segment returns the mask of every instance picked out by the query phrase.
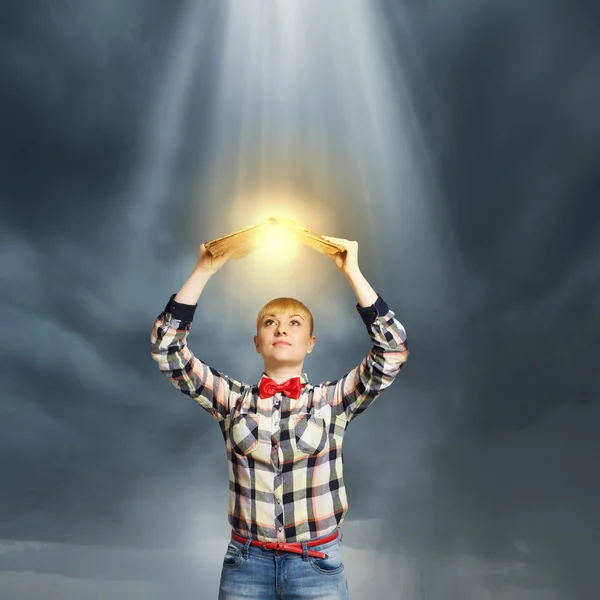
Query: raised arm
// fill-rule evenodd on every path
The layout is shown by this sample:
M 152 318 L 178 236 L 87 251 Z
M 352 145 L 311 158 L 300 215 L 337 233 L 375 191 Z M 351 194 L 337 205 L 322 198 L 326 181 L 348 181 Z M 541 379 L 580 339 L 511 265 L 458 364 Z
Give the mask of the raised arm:
M 178 389 L 194 399 L 218 421 L 224 420 L 246 386 L 221 374 L 196 357 L 187 346 L 187 339 L 192 323 L 198 300 L 207 282 L 227 262 L 227 256 L 223 255 L 213 258 L 203 245 L 200 248 L 196 265 L 192 273 L 177 294 L 172 296 L 164 310 L 157 318 L 151 334 L 151 356 L 158 364 L 160 370 L 172 383 Z
M 338 238 L 323 236 L 327 239 L 344 246 L 346 250 L 345 254 L 330 256 L 336 266 L 346 277 L 358 300 L 357 309 L 367 328 L 373 344 L 372 349 L 359 365 L 341 379 L 324 385 L 324 392 L 333 409 L 339 414 L 344 412 L 349 422 L 365 410 L 394 380 L 408 357 L 408 349 L 405 329 L 388 307 L 385 301 L 377 294 L 361 272 L 358 263 L 358 242 Z
M 347 251 L 343 254 L 329 255 L 336 266 L 345 276 L 352 288 L 357 298 L 360 307 L 367 307 L 373 305 L 377 299 L 377 294 L 363 275 L 358 264 L 358 242 L 344 239 L 326 236 L 322 237 L 345 247 Z
M 196 305 L 202 292 L 208 281 L 227 261 L 228 257 L 224 254 L 214 257 L 209 253 L 204 244 L 199 247 L 197 262 L 191 274 L 188 279 L 177 293 L 174 300 L 179 303 L 191 305 Z

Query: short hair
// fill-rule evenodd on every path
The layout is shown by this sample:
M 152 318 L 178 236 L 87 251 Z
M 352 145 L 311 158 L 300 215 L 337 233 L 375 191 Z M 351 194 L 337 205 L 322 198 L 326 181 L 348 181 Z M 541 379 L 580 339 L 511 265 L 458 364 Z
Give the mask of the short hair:
M 313 335 L 314 323 L 313 316 L 308 308 L 303 303 L 296 299 L 285 297 L 281 297 L 272 300 L 265 304 L 258 314 L 257 321 L 257 331 L 265 316 L 271 312 L 282 312 L 303 314 L 308 317 L 310 326 L 310 335 Z

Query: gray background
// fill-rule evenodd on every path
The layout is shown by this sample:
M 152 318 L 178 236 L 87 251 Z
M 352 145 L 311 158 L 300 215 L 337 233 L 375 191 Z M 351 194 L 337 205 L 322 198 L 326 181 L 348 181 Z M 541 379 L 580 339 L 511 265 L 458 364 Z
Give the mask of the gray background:
M 343 544 L 352 597 L 463 600 L 585 600 L 597 597 L 600 517 L 598 372 L 600 237 L 600 10 L 594 1 L 430 0 L 266 1 L 4 1 L 0 10 L 0 303 L 3 319 L 0 359 L 0 594 L 4 600 L 214 598 L 228 534 L 226 457 L 218 426 L 201 408 L 171 387 L 149 356 L 149 334 L 155 318 L 192 269 L 198 244 L 251 224 L 267 214 L 284 213 L 312 230 L 359 241 L 362 270 L 409 331 L 411 358 L 398 380 L 347 432 L 345 474 L 350 503 Z M 302 247 L 292 262 L 280 263 L 261 253 L 226 265 L 204 291 L 190 338 L 192 350 L 214 367 L 245 381 L 256 381 L 263 367 L 251 341 L 257 311 L 272 296 L 293 295 L 308 303 L 316 319 L 317 347 L 304 366 L 313 382 L 337 378 L 357 364 L 370 347 L 349 287 L 327 258 Z

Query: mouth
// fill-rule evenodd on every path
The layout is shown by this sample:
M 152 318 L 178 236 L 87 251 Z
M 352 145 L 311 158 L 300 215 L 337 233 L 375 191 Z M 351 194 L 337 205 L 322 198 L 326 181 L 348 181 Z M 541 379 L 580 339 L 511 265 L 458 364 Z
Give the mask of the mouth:
M 292 345 L 287 342 L 281 341 L 274 343 L 273 346 L 278 347 L 283 346 L 287 346 L 285 347 Z

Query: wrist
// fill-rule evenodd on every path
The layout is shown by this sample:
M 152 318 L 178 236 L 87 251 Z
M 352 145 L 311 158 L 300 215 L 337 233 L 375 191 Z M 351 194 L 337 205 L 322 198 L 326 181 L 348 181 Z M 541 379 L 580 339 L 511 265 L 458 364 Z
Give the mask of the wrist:
M 202 279 L 207 280 L 211 278 L 214 272 L 206 269 L 199 266 L 196 266 L 193 270 L 191 276 L 195 279 Z
M 344 271 L 343 272 L 346 278 L 350 281 L 355 281 L 365 277 L 364 276 L 358 267 L 355 268 L 350 270 Z

